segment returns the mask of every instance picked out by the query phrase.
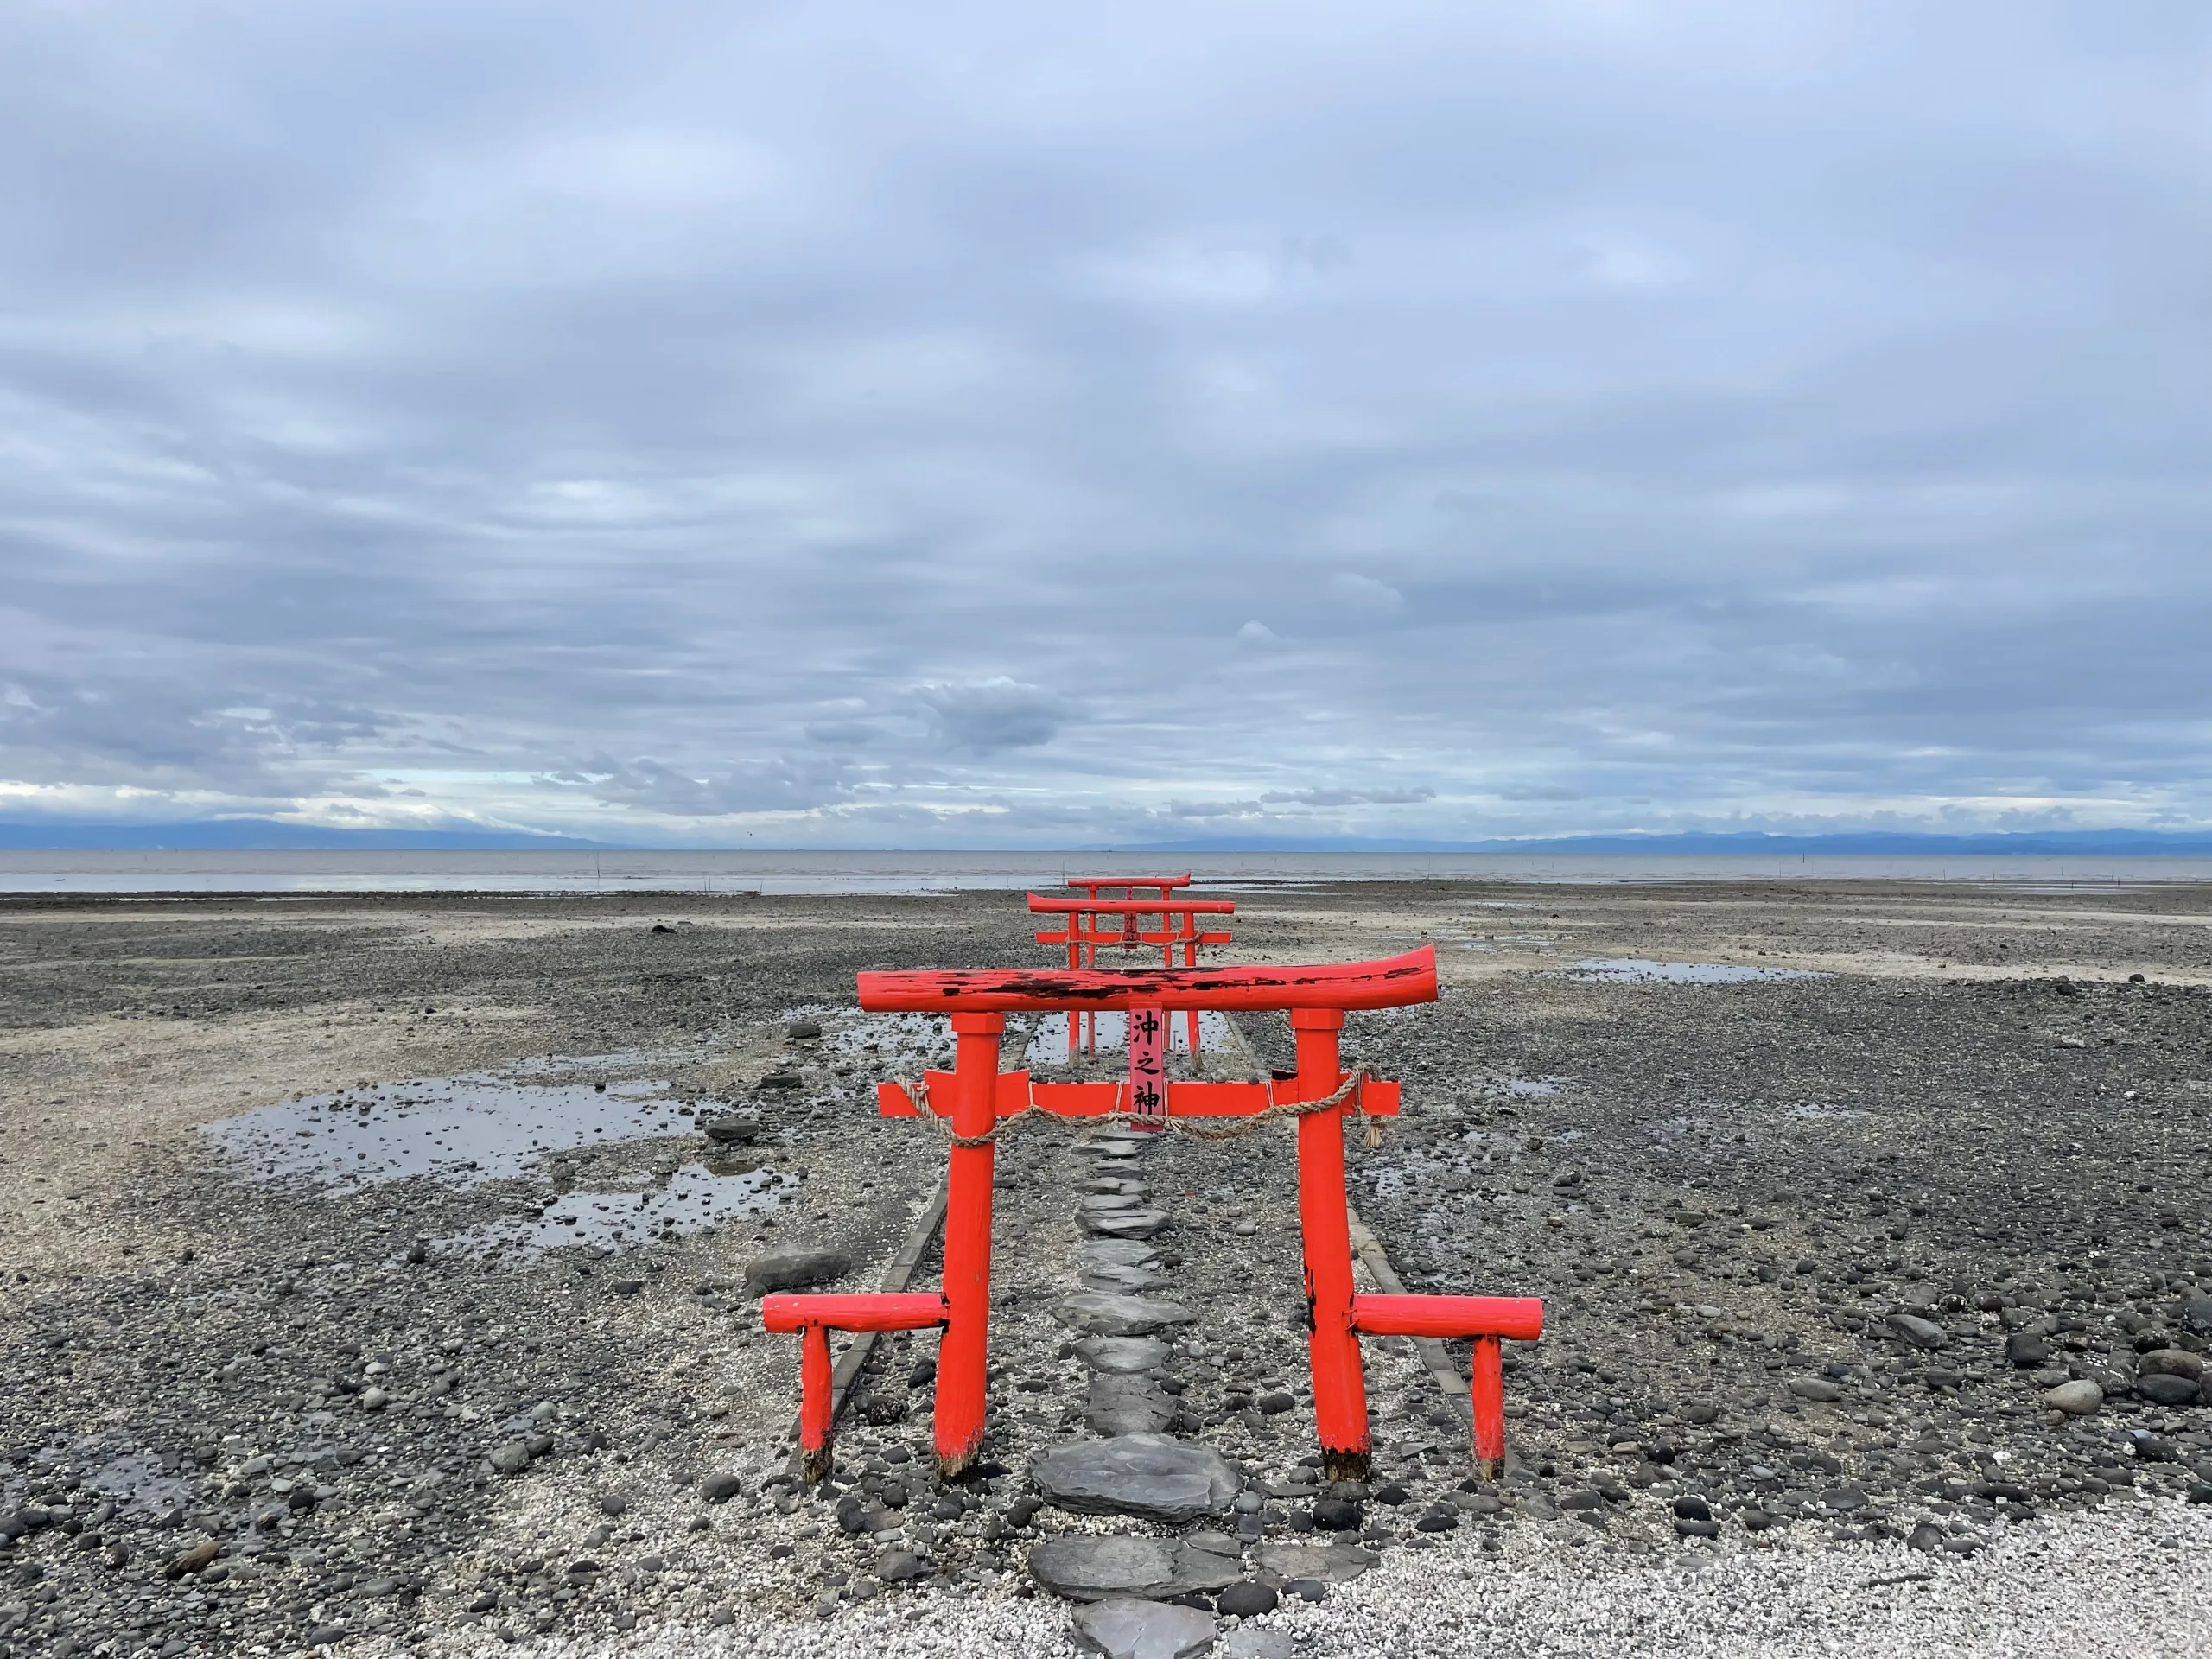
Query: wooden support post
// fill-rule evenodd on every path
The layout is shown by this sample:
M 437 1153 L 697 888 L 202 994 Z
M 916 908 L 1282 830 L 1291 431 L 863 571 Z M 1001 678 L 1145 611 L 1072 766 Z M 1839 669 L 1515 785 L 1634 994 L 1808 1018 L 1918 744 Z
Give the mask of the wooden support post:
M 1478 1477 L 1485 1481 L 1497 1480 L 1503 1471 L 1505 1451 L 1501 1340 L 1497 1336 L 1486 1334 L 1474 1338 L 1471 1382 L 1474 1452 Z
M 1083 950 L 1079 938 L 1089 924 L 1089 917 L 1071 912 L 1066 916 L 1068 940 L 1068 967 L 1071 971 L 1079 970 L 1084 965 Z M 1062 1015 L 1067 1023 L 1067 1058 L 1071 1065 L 1078 1057 L 1081 1047 L 1083 1024 L 1085 1015 L 1078 1010 L 1068 1009 Z
M 827 1478 L 832 1465 L 831 1434 L 833 1410 L 831 1365 L 827 1326 L 817 1323 L 802 1326 L 800 1443 L 803 1479 L 810 1485 Z
M 935 1399 L 935 1445 L 939 1477 L 949 1481 L 963 1477 L 977 1459 L 985 1427 L 994 1147 L 955 1145 L 951 1150 L 944 1243 L 944 1293 L 948 1324 L 940 1344 Z M 952 1124 L 955 1135 L 987 1135 L 995 1124 L 995 1100 L 1004 1015 L 991 1014 L 954 1014 L 951 1018 L 957 1042 Z
M 1302 1115 L 1298 1120 L 1299 1187 L 1310 1323 L 1309 1351 L 1317 1428 L 1327 1477 L 1332 1480 L 1364 1480 L 1369 1471 L 1370 1440 L 1359 1343 L 1352 1324 L 1353 1287 L 1343 1145 L 1344 1106 Z M 1339 1036 L 1344 1016 L 1341 1009 L 1292 1009 L 1298 1069 L 1294 1088 L 1300 1101 L 1323 1098 L 1340 1087 Z
M 1186 1012 L 1188 1046 L 1192 1059 L 1192 1074 L 1196 1077 L 1204 1075 L 1201 1061 L 1201 1016 L 1199 1009 L 1192 1008 Z M 1183 967 L 1194 969 L 1198 964 L 1198 944 L 1195 938 L 1185 944 Z M 1193 932 L 1198 931 L 1195 917 L 1186 918 Z M 1173 947 L 1169 947 L 1170 966 L 1174 965 L 1173 962 Z

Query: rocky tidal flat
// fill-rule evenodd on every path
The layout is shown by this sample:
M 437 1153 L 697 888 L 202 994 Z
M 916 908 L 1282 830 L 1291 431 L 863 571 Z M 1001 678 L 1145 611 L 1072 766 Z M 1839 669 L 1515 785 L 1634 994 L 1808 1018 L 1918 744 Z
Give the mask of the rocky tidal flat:
M 1474 1482 L 1463 1406 L 1404 1339 L 1367 1344 L 1376 1459 L 1365 1482 L 1323 1479 L 1306 1387 L 1292 1132 L 1217 1143 L 1022 1124 L 998 1148 L 991 1419 L 976 1478 L 942 1488 L 929 1472 L 933 1335 L 887 1333 L 858 1373 L 824 1485 L 795 1478 L 796 1343 L 760 1331 L 757 1296 L 771 1287 L 870 1288 L 917 1237 L 916 1287 L 936 1282 L 926 1222 L 945 1157 L 927 1126 L 875 1116 L 874 1083 L 950 1062 L 937 1022 L 858 1013 L 857 969 L 1040 962 L 1017 899 L 440 896 L 0 902 L 0 1655 L 647 1650 L 1308 1654 L 1493 1650 L 1509 1637 L 1631 1653 L 1655 1644 L 2012 1651 L 1989 1609 L 2031 1601 L 2083 1652 L 2212 1651 L 2212 892 L 1853 883 L 1559 888 L 1443 882 L 1239 892 L 1231 960 L 1348 960 L 1437 941 L 1445 994 L 1436 1005 L 1351 1018 L 1346 1058 L 1405 1082 L 1407 1109 L 1375 1150 L 1347 1135 L 1351 1201 L 1408 1289 L 1543 1296 L 1544 1340 L 1508 1346 L 1508 1476 Z M 1209 1024 L 1206 1075 L 1257 1075 L 1289 1059 L 1279 1018 Z M 1057 1060 L 1061 1033 L 1011 1029 L 1006 1065 Z

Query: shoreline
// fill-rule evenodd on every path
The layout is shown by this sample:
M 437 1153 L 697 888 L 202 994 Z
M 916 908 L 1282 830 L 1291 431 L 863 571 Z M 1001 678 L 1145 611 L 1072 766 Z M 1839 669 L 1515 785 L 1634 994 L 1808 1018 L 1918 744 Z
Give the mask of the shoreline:
M 904 853 L 301 851 L 0 850 L 0 897 L 95 893 L 135 897 L 166 892 L 261 896 L 429 892 L 589 895 L 617 892 L 829 897 L 1058 887 L 1069 874 L 1148 873 L 1155 868 L 1192 871 L 1199 887 L 1216 891 L 1311 890 L 1349 884 L 1488 884 L 1526 887 L 1763 884 L 1970 886 L 1987 890 L 2152 891 L 2212 882 L 2212 857 L 2190 855 L 1510 855 L 1371 854 L 1128 855 Z

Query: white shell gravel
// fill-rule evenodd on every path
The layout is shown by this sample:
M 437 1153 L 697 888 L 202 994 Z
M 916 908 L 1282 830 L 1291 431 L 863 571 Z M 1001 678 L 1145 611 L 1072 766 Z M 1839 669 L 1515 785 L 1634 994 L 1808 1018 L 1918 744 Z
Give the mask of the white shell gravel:
M 1295 1602 L 1245 1624 L 1289 1633 L 1300 1656 L 1483 1655 L 1645 1656 L 1675 1650 L 1718 1659 L 1833 1655 L 1851 1659 L 2064 1653 L 2070 1659 L 2172 1659 L 2212 1653 L 2212 1507 L 2162 1499 L 2017 1527 L 1974 1559 L 1931 1558 L 1891 1542 L 1682 1551 L 1654 1563 L 1634 1561 L 1535 1532 L 1513 1538 L 1497 1559 L 1456 1539 L 1432 1551 L 1390 1551 L 1382 1567 L 1313 1605 Z M 891 1597 L 819 1620 L 748 1622 L 721 1630 L 662 1624 L 607 1642 L 537 1641 L 521 1650 L 549 1659 L 741 1654 L 805 1659 L 1075 1656 L 1068 1605 L 1048 1599 L 931 1592 Z M 438 1643 L 440 1651 L 505 1650 L 477 1633 Z

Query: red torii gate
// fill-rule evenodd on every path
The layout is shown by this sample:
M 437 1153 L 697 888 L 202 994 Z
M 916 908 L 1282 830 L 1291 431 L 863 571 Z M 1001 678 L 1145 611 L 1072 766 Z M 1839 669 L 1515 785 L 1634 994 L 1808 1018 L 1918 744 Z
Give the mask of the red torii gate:
M 1196 967 L 1202 946 L 1230 944 L 1229 932 L 1201 931 L 1196 918 L 1200 915 L 1229 915 L 1236 912 L 1233 900 L 1166 898 L 1165 884 L 1160 900 L 1071 899 L 1027 894 L 1027 907 L 1034 914 L 1061 914 L 1067 918 L 1061 931 L 1036 932 L 1038 944 L 1066 945 L 1069 969 L 1095 968 L 1096 951 L 1101 945 L 1132 950 L 1141 944 L 1163 948 L 1163 967 Z M 1095 1050 L 1095 1022 L 1088 1012 L 1079 1012 L 1068 1016 L 1068 1051 L 1071 1060 L 1079 1052 Z M 1197 1009 L 1186 1014 L 1188 1046 L 1193 1057 L 1199 1053 L 1199 1025 Z M 1111 931 L 1096 927 L 1090 918 L 1101 915 L 1119 916 L 1123 925 Z M 1139 931 L 1140 917 L 1160 916 L 1160 931 L 1148 933 Z M 1161 879 L 1164 884 L 1188 880 L 1189 877 Z M 1184 960 L 1176 963 L 1179 947 Z
M 1477 1467 L 1486 1478 L 1501 1471 L 1504 1449 L 1500 1339 L 1535 1340 L 1542 1331 L 1543 1303 L 1533 1298 L 1359 1295 L 1353 1289 L 1342 1127 L 1346 1112 L 1395 1116 L 1399 1085 L 1341 1071 L 1338 1039 L 1346 1011 L 1432 1001 L 1438 993 L 1433 947 L 1396 957 L 1351 964 L 1284 968 L 880 972 L 859 976 L 860 1005 L 866 1011 L 949 1014 L 957 1041 L 954 1071 L 927 1073 L 918 1098 L 897 1083 L 878 1086 L 884 1115 L 949 1117 L 952 1139 L 940 1294 L 768 1295 L 761 1302 L 765 1329 L 802 1336 L 801 1450 L 807 1478 L 818 1481 L 830 1470 L 830 1371 L 828 1331 L 942 1328 L 933 1421 L 938 1474 L 947 1480 L 965 1475 L 978 1458 L 985 1425 L 994 1141 L 999 1122 L 1033 1109 L 1074 1118 L 1117 1111 L 1123 1085 L 1109 1083 L 1032 1084 L 1027 1073 L 998 1070 L 1006 1012 L 1148 1009 L 1287 1010 L 1295 1036 L 1298 1071 L 1281 1083 L 1168 1083 L 1167 1116 L 1230 1117 L 1297 1111 L 1300 1201 L 1316 1425 L 1330 1478 L 1364 1478 L 1371 1448 L 1359 1334 L 1474 1338 L 1471 1392 Z

